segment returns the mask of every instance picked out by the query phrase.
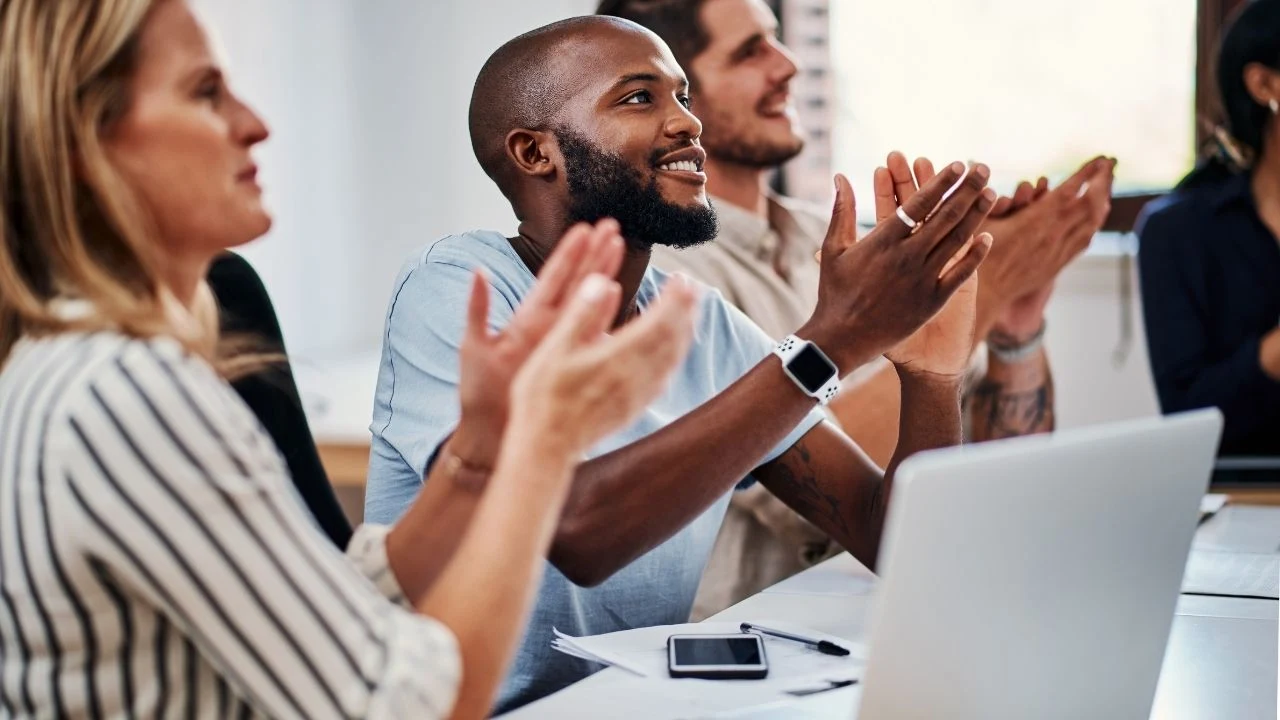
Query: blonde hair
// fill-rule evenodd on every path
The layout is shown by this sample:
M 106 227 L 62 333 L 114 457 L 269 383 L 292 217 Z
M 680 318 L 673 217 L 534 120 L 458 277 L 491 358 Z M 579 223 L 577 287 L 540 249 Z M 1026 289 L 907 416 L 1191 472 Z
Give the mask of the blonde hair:
M 181 308 L 159 278 L 159 252 L 153 225 L 138 198 L 109 161 L 100 139 L 129 107 L 128 85 L 136 66 L 141 31 L 153 6 L 166 0 L 5 0 L 0 3 L 0 204 L 0 366 L 19 338 L 75 330 L 114 330 L 137 337 L 174 336 L 197 353 L 213 361 L 217 339 L 216 304 L 206 284 L 202 284 L 196 306 L 190 313 Z M 50 303 L 62 295 L 87 300 L 93 315 L 72 320 L 59 316 Z

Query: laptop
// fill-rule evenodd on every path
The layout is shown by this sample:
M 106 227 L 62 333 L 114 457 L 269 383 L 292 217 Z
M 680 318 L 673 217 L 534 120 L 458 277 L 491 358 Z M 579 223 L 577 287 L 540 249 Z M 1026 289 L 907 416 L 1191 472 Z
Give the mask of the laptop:
M 853 693 L 862 695 L 854 716 L 861 720 L 932 718 L 979 720 L 1058 718 L 1148 719 L 1150 713 L 1184 570 L 1220 437 L 1222 418 L 1216 409 L 919 454 L 903 463 L 897 474 L 878 564 L 881 574 L 872 613 L 868 663 L 860 692 L 840 691 L 732 717 L 849 719 Z

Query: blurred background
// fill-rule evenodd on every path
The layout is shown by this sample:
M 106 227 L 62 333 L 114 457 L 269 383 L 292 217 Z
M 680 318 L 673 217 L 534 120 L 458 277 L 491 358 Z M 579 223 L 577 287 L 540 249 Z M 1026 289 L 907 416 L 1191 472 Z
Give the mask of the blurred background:
M 1238 0 L 1086 0 L 1065 3 L 983 0 L 943 3 L 926 0 L 777 0 L 783 38 L 805 65 L 793 86 L 811 142 L 777 181 L 788 193 L 827 203 L 833 170 L 850 175 L 860 196 L 869 198 L 871 172 L 892 148 L 942 161 L 976 159 L 991 164 L 996 187 L 1010 190 L 1018 180 L 1047 174 L 1056 182 L 1097 153 L 1118 157 L 1117 198 L 1109 229 L 1062 277 L 1049 312 L 1048 341 L 1057 384 L 1059 428 L 1157 413 L 1134 289 L 1132 223 L 1143 203 L 1171 187 L 1193 165 L 1203 119 L 1215 118 L 1205 78 L 1221 24 Z M 362 476 L 383 317 L 396 272 L 408 256 L 433 238 L 469 229 L 515 230 L 512 212 L 471 155 L 465 113 L 474 77 L 489 54 L 509 38 L 547 22 L 594 11 L 594 0 L 364 0 L 194 0 L 223 49 L 233 86 L 265 116 L 275 133 L 258 156 L 276 224 L 270 235 L 243 249 L 273 295 L 319 442 Z

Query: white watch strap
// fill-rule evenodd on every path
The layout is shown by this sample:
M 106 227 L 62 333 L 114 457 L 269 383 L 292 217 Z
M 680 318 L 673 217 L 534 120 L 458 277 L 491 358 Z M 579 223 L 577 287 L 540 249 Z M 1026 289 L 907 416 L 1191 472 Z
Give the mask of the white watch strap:
M 800 338 L 793 334 L 786 337 L 777 343 L 773 353 L 779 357 L 787 374 L 803 392 L 817 399 L 821 405 L 827 405 L 839 392 L 841 385 L 841 381 L 838 371 L 834 373 L 822 387 L 816 392 L 809 392 L 791 372 L 787 369 L 790 362 L 803 350 L 806 345 L 811 345 L 821 353 L 821 349 L 811 343 Z M 822 353 L 823 357 L 827 357 L 825 353 Z
M 828 405 L 833 398 L 838 394 L 841 386 L 841 382 L 838 374 L 835 374 L 818 392 L 815 397 L 819 400 L 820 404 L 824 406 Z

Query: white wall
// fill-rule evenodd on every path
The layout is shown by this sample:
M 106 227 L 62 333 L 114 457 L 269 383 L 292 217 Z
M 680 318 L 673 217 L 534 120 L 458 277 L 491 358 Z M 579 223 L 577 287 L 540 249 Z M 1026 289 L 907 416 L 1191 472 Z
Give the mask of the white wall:
M 593 10 L 595 0 L 494 0 L 469 2 L 425 0 L 193 0 L 222 44 L 233 85 L 266 116 L 275 133 L 259 154 L 268 198 L 278 220 L 270 235 L 244 250 L 266 281 L 278 309 L 291 352 L 303 367 L 358 355 L 367 359 L 379 346 L 383 315 L 396 271 L 409 253 L 439 235 L 479 227 L 511 231 L 515 222 L 506 203 L 472 158 L 466 126 L 466 110 L 473 80 L 485 58 L 505 40 L 544 23 Z M 1136 300 L 1132 301 L 1135 341 L 1126 362 L 1116 367 L 1110 357 L 1119 340 L 1119 261 L 1113 257 L 1084 257 L 1064 274 L 1049 314 L 1049 342 L 1057 379 L 1059 425 L 1067 427 L 1149 414 L 1156 411 Z
M 353 201 L 358 183 L 353 173 L 354 158 L 348 144 L 357 131 L 349 90 L 355 83 L 350 61 L 354 39 L 345 31 L 350 4 L 347 0 L 309 0 L 305 3 L 280 0 L 194 0 L 196 6 L 221 49 L 232 87 L 263 115 L 272 131 L 271 139 L 257 151 L 266 197 L 276 221 L 268 237 L 242 249 L 262 274 L 274 300 L 289 344 L 301 349 L 351 341 L 348 303 L 362 292 L 347 269 L 358 263 L 358 247 L 350 241 L 359 226 Z
M 1131 265 L 1115 255 L 1096 254 L 1083 256 L 1066 269 L 1059 279 L 1055 296 L 1048 309 L 1046 341 L 1055 378 L 1058 428 L 1068 428 L 1158 414 L 1158 404 L 1149 368 L 1136 276 Z M 1132 340 L 1123 359 L 1114 356 L 1114 351 L 1121 346 L 1121 307 L 1128 304 L 1132 324 Z M 1128 275 L 1132 292 L 1126 302 L 1121 297 L 1121 274 Z
M 365 290 L 354 313 L 362 320 L 356 340 L 376 344 L 394 276 L 405 258 L 423 244 L 442 235 L 481 227 L 514 232 L 515 221 L 507 202 L 481 170 L 471 150 L 467 125 L 467 110 L 474 80 L 485 60 L 498 46 L 519 34 L 555 20 L 593 11 L 593 0 L 429 2 L 418 0 L 384 0 L 360 3 L 353 30 L 360 39 L 361 55 L 355 60 L 360 83 L 355 96 L 360 107 L 359 179 L 362 185 L 359 240 L 364 261 L 359 282 Z
M 266 195 L 277 220 L 271 234 L 243 249 L 263 277 L 275 301 L 291 352 L 304 361 L 378 344 L 385 307 L 396 271 L 414 249 L 441 235 L 478 227 L 511 230 L 515 224 L 508 205 L 481 171 L 470 150 L 465 118 L 472 84 L 484 59 L 505 40 L 550 21 L 593 11 L 594 0 L 488 0 L 481 2 L 416 0 L 192 0 L 223 49 L 232 84 L 268 120 L 274 135 L 258 154 Z

